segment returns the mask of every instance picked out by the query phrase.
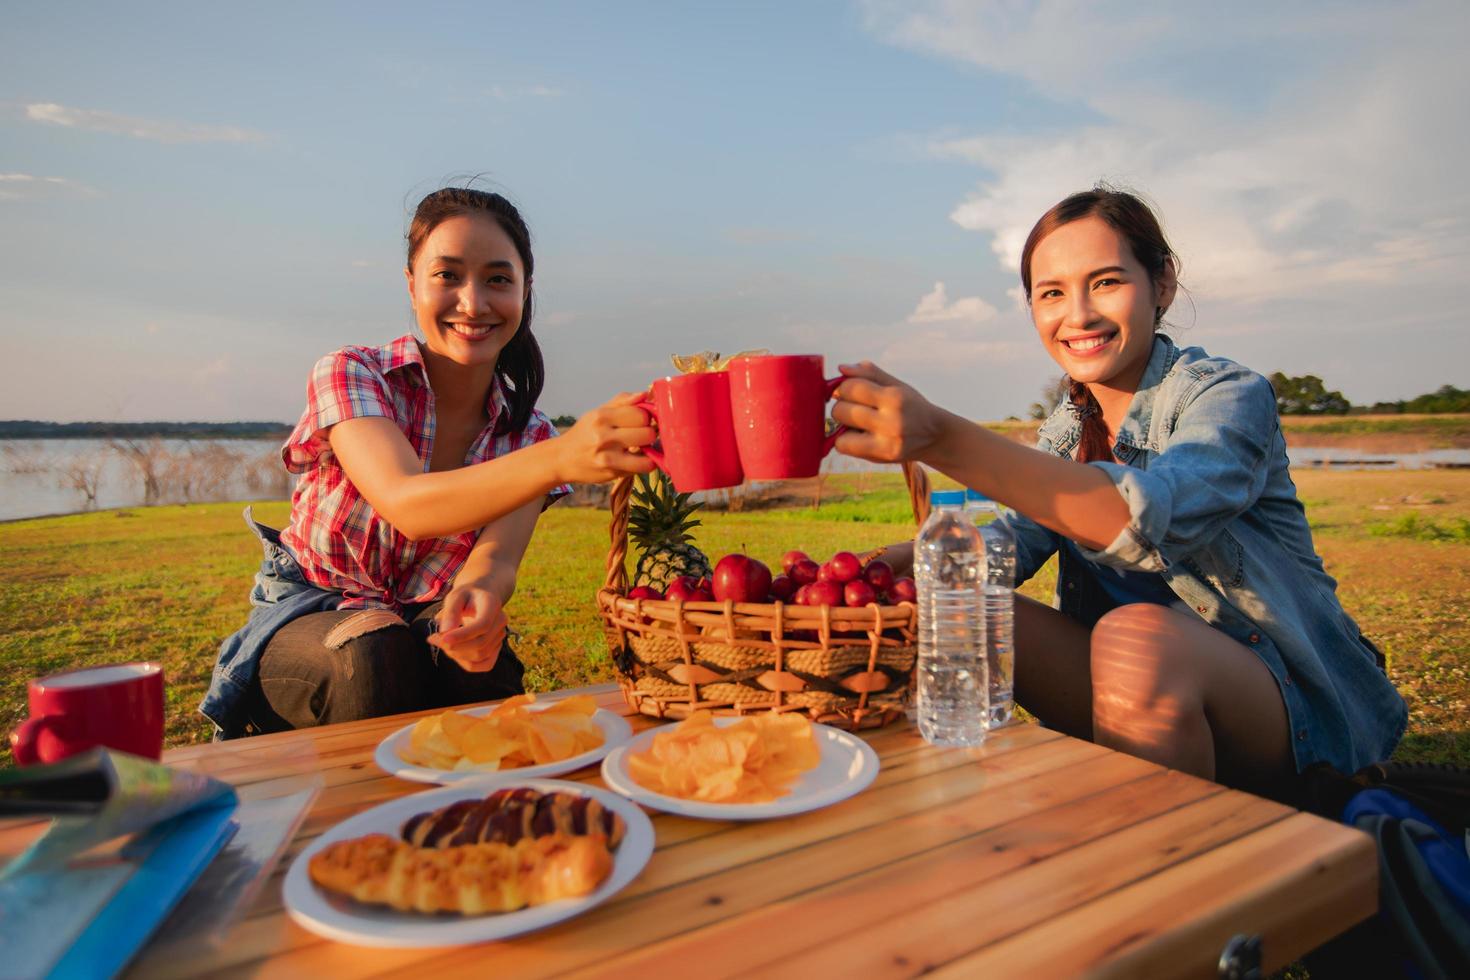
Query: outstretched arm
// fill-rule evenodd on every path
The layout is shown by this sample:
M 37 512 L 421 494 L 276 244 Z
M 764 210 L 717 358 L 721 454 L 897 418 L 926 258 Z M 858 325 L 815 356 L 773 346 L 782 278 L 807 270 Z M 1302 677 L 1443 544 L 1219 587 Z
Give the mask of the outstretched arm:
M 551 489 L 565 482 L 604 482 L 625 473 L 650 472 L 655 465 L 637 450 L 652 443 L 657 436 L 644 411 L 636 407 L 642 393 L 624 393 L 584 415 L 564 434 L 483 463 L 441 472 L 424 472 L 420 459 L 396 424 L 382 417 L 349 418 L 330 427 L 328 439 L 343 469 L 372 507 L 401 533 L 412 540 L 456 534 L 486 526 L 543 497 Z
M 839 368 L 846 378 L 839 387 L 832 417 L 850 429 L 837 439 L 836 448 L 846 454 L 878 462 L 920 461 L 1088 548 L 1105 549 L 1130 522 L 1129 506 L 1110 478 L 1100 469 L 1066 460 L 1018 444 L 933 404 L 912 388 L 868 362 Z

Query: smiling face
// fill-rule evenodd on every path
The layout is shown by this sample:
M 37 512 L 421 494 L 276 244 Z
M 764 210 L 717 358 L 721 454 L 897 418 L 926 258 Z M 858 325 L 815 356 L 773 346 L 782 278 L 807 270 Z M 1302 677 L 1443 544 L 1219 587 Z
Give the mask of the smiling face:
M 510 236 L 488 215 L 472 213 L 445 218 L 428 233 L 406 273 L 412 306 L 429 350 L 461 365 L 493 365 L 520 325 L 530 285 L 525 279 L 523 263 Z
M 1033 322 L 1047 351 L 1073 381 L 1134 392 L 1148 362 L 1154 336 L 1157 311 L 1169 308 L 1177 286 L 1172 264 L 1167 264 L 1157 281 L 1152 281 L 1124 238 L 1103 219 L 1093 215 L 1061 225 L 1040 240 L 1032 253 L 1030 299 Z

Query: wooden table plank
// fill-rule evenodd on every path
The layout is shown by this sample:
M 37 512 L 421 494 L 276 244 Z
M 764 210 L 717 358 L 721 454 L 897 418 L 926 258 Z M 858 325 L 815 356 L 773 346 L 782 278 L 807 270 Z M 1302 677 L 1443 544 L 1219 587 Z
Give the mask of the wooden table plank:
M 1047 801 L 1035 778 L 1010 787 L 993 789 L 926 812 L 884 830 L 917 837 L 930 847 L 915 847 L 911 856 L 837 880 L 787 900 L 772 903 L 737 920 L 723 922 L 638 949 L 595 969 L 613 976 L 662 975 L 699 958 L 711 976 L 731 976 L 753 972 L 781 974 L 816 969 L 833 976 L 855 971 L 868 975 L 875 967 L 865 936 L 912 928 L 909 922 L 890 930 L 900 909 L 951 903 L 954 897 L 1013 868 L 1033 865 L 1062 850 L 1108 835 L 1143 820 L 1222 793 L 1221 787 L 1144 765 L 1121 775 L 1137 774 L 1135 779 L 1118 783 L 1100 764 L 1086 763 L 1067 771 L 1066 792 Z M 1021 797 L 1045 809 L 1038 811 L 1015 806 L 999 794 Z M 1081 822 L 1088 830 L 1075 838 L 1070 830 Z
M 1371 839 L 1360 831 L 1299 813 L 1106 895 L 1102 899 L 1050 919 L 997 944 L 950 963 L 935 975 L 1214 977 L 1220 952 L 1231 936 L 1242 933 L 1262 936 L 1264 972 L 1276 970 L 1376 910 L 1377 867 Z

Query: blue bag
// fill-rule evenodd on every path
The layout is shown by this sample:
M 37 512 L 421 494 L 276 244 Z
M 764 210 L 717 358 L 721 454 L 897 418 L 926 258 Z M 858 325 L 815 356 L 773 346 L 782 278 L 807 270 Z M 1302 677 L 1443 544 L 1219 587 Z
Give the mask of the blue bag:
M 1306 958 L 1312 976 L 1393 976 L 1437 978 L 1470 978 L 1470 841 L 1470 771 L 1443 765 L 1379 763 L 1349 777 L 1323 766 L 1304 773 L 1305 808 L 1356 827 L 1373 837 L 1378 846 L 1380 878 L 1380 914 Z

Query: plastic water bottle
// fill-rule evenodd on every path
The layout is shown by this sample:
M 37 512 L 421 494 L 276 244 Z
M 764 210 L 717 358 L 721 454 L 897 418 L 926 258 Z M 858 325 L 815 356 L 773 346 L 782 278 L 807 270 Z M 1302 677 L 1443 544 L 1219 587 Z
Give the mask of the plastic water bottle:
M 915 539 L 914 557 L 918 598 L 919 653 L 918 658 L 918 726 L 923 737 L 931 744 L 946 746 L 975 746 L 984 742 L 988 718 L 988 676 L 982 591 L 985 564 L 982 539 L 974 524 L 964 515 L 964 491 L 936 491 L 931 495 L 932 512 Z
M 978 492 L 966 490 L 966 509 L 974 519 L 990 519 L 979 530 L 985 546 L 986 565 L 984 594 L 989 680 L 989 722 L 992 727 L 1007 723 L 1014 714 L 1013 688 L 1014 678 L 1014 591 L 1016 572 L 1016 547 L 1014 537 L 1006 525 L 994 519 L 1003 514 L 1001 506 Z

